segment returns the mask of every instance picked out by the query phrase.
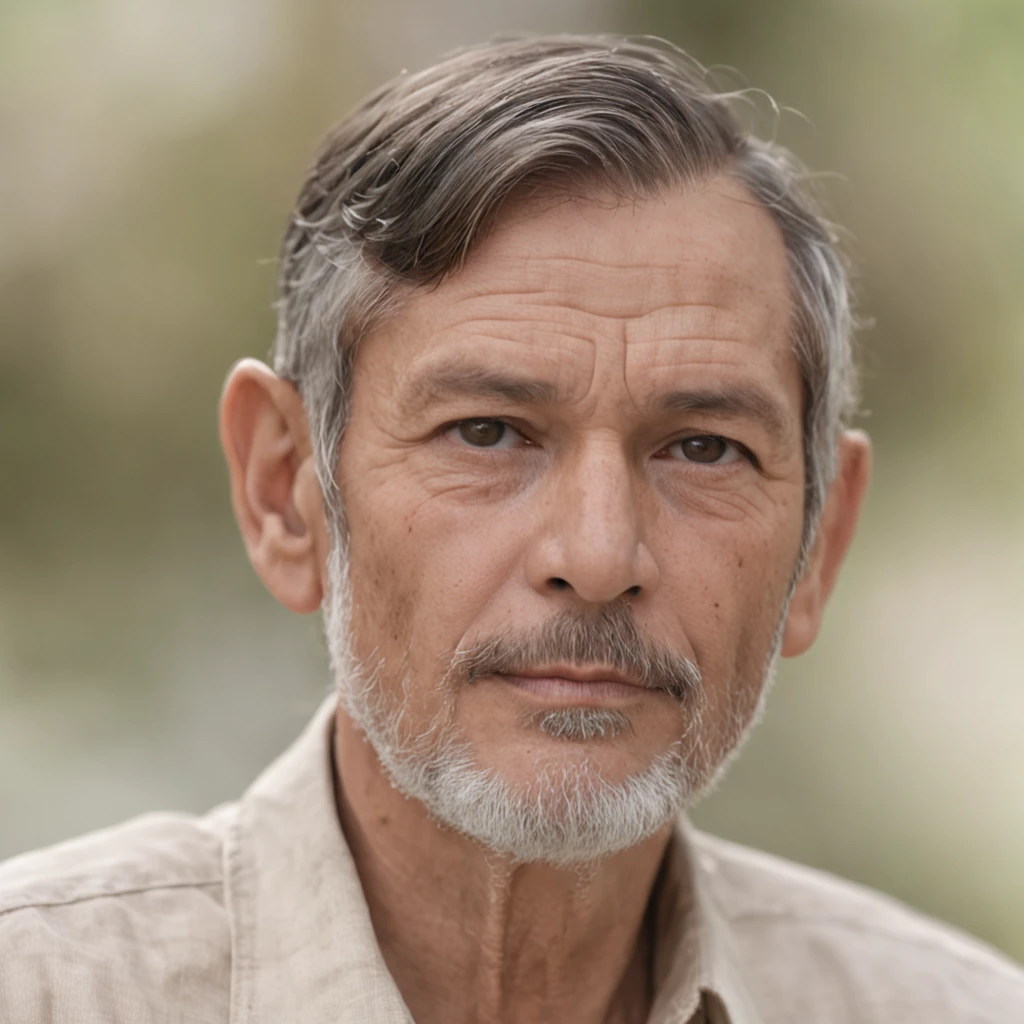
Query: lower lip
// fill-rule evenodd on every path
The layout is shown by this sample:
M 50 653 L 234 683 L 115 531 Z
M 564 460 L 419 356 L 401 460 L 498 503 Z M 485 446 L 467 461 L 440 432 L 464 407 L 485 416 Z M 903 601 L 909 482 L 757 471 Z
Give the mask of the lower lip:
M 496 677 L 536 697 L 556 703 L 583 705 L 591 703 L 621 702 L 625 701 L 634 702 L 649 691 L 641 687 L 617 681 L 600 679 L 583 681 L 557 677 L 534 677 L 501 675 Z

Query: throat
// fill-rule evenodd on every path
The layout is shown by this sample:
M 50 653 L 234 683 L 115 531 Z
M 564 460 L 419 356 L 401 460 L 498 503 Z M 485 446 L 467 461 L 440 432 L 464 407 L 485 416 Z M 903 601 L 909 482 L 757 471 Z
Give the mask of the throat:
M 515 863 L 432 821 L 421 804 L 400 795 L 366 760 L 371 748 L 358 737 L 340 737 L 336 753 L 338 815 L 355 864 L 383 960 L 417 1024 L 462 1024 L 498 1020 L 515 1024 L 567 1019 L 582 1024 L 639 1024 L 647 1019 L 652 1000 L 653 917 L 648 908 L 670 832 L 668 828 L 638 845 L 586 866 L 566 870 L 541 863 Z

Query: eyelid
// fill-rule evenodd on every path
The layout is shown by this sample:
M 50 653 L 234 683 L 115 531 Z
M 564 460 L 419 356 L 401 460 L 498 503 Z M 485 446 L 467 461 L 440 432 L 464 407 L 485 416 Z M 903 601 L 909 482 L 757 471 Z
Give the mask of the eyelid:
M 460 418 L 442 425 L 438 431 L 438 436 L 451 439 L 456 446 L 463 449 L 473 451 L 508 451 L 535 444 L 526 434 L 507 419 L 499 416 L 470 416 Z M 505 447 L 500 444 L 492 446 L 478 446 L 469 444 L 462 440 L 455 439 L 453 436 L 457 429 L 465 423 L 484 422 L 500 424 L 515 435 L 522 444 Z
M 521 443 L 514 448 L 536 446 L 536 442 L 522 429 L 518 427 L 508 418 L 500 416 L 465 416 L 455 420 L 449 421 L 437 428 L 437 436 L 448 438 L 463 424 L 474 422 L 491 422 L 500 424 L 517 436 Z M 741 442 L 721 434 L 705 431 L 691 431 L 668 442 L 658 452 L 663 452 L 675 445 L 693 438 L 714 438 L 722 441 L 733 449 L 737 455 L 749 462 L 759 472 L 763 472 L 760 461 L 751 449 Z M 509 451 L 515 449 L 496 446 L 474 446 L 460 440 L 453 440 L 453 444 L 463 449 L 482 451 Z M 706 463 L 707 466 L 731 465 L 740 460 L 734 459 L 728 462 Z M 698 466 L 703 464 L 690 460 L 681 458 L 674 461 L 686 462 Z
M 721 441 L 734 450 L 739 457 L 745 459 L 756 469 L 760 472 L 762 469 L 760 461 L 751 449 L 741 442 L 729 437 L 718 433 L 693 431 L 676 438 L 664 446 L 661 450 L 666 452 L 674 446 L 695 438 L 712 438 Z M 693 465 L 719 466 L 735 464 L 739 459 L 732 459 L 727 462 L 701 463 L 683 458 L 675 460 Z

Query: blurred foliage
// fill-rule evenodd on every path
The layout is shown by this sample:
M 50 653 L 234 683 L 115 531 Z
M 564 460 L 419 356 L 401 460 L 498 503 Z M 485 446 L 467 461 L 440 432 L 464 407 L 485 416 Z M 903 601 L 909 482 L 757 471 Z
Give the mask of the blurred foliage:
M 257 587 L 235 535 L 216 438 L 216 398 L 231 360 L 269 348 L 276 242 L 305 166 L 325 128 L 380 79 L 500 30 L 621 30 L 666 36 L 700 58 L 722 89 L 751 86 L 749 118 L 818 169 L 831 213 L 847 230 L 864 314 L 865 420 L 878 446 L 878 476 L 864 528 L 821 641 L 810 655 L 783 669 L 768 719 L 723 788 L 697 813 L 698 820 L 732 836 L 879 886 L 1024 957 L 1024 685 L 1024 516 L 1022 389 L 1024 382 L 1024 137 L 1024 6 L 1016 0 L 603 0 L 383 1 L 370 7 L 322 0 L 6 0 L 0 11 L 0 856 L 161 803 L 196 808 L 233 795 L 293 734 L 328 682 L 314 622 L 292 620 Z

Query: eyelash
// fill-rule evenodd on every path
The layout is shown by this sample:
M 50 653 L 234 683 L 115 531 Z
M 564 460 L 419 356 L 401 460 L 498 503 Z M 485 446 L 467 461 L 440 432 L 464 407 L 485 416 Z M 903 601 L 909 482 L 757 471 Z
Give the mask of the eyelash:
M 443 437 L 451 434 L 463 425 L 479 423 L 499 424 L 517 434 L 526 443 L 521 447 L 537 447 L 536 443 L 524 433 L 524 431 L 507 420 L 497 417 L 467 417 L 445 424 L 438 431 L 438 435 Z M 498 448 L 494 446 L 476 446 L 464 442 L 460 443 L 456 442 L 458 446 L 465 449 L 483 451 L 508 451 L 511 449 Z
M 712 439 L 721 441 L 735 450 L 739 456 L 760 472 L 761 464 L 755 454 L 744 444 L 724 435 L 709 433 L 693 433 L 677 438 L 659 450 L 659 454 L 676 444 L 689 440 L 698 438 L 703 439 Z M 689 462 L 695 465 L 701 464 L 695 460 L 679 460 Z M 725 465 L 722 463 L 709 463 L 706 465 Z
M 661 454 L 676 444 L 694 438 L 706 438 L 719 440 L 734 448 L 739 455 L 760 471 L 761 465 L 755 454 L 744 444 L 723 435 L 708 433 L 697 433 L 683 435 L 667 443 L 656 454 Z M 516 433 L 527 443 L 523 447 L 536 447 L 536 443 L 528 437 L 512 423 L 499 417 L 467 417 L 443 425 L 438 432 L 442 436 L 448 435 L 464 424 L 477 423 L 490 423 L 499 424 Z M 510 451 L 489 446 L 476 446 L 464 443 L 458 447 L 483 451 L 491 450 Z M 689 462 L 694 465 L 701 465 L 694 460 L 683 459 L 678 461 Z M 721 463 L 708 463 L 705 465 L 724 465 Z

